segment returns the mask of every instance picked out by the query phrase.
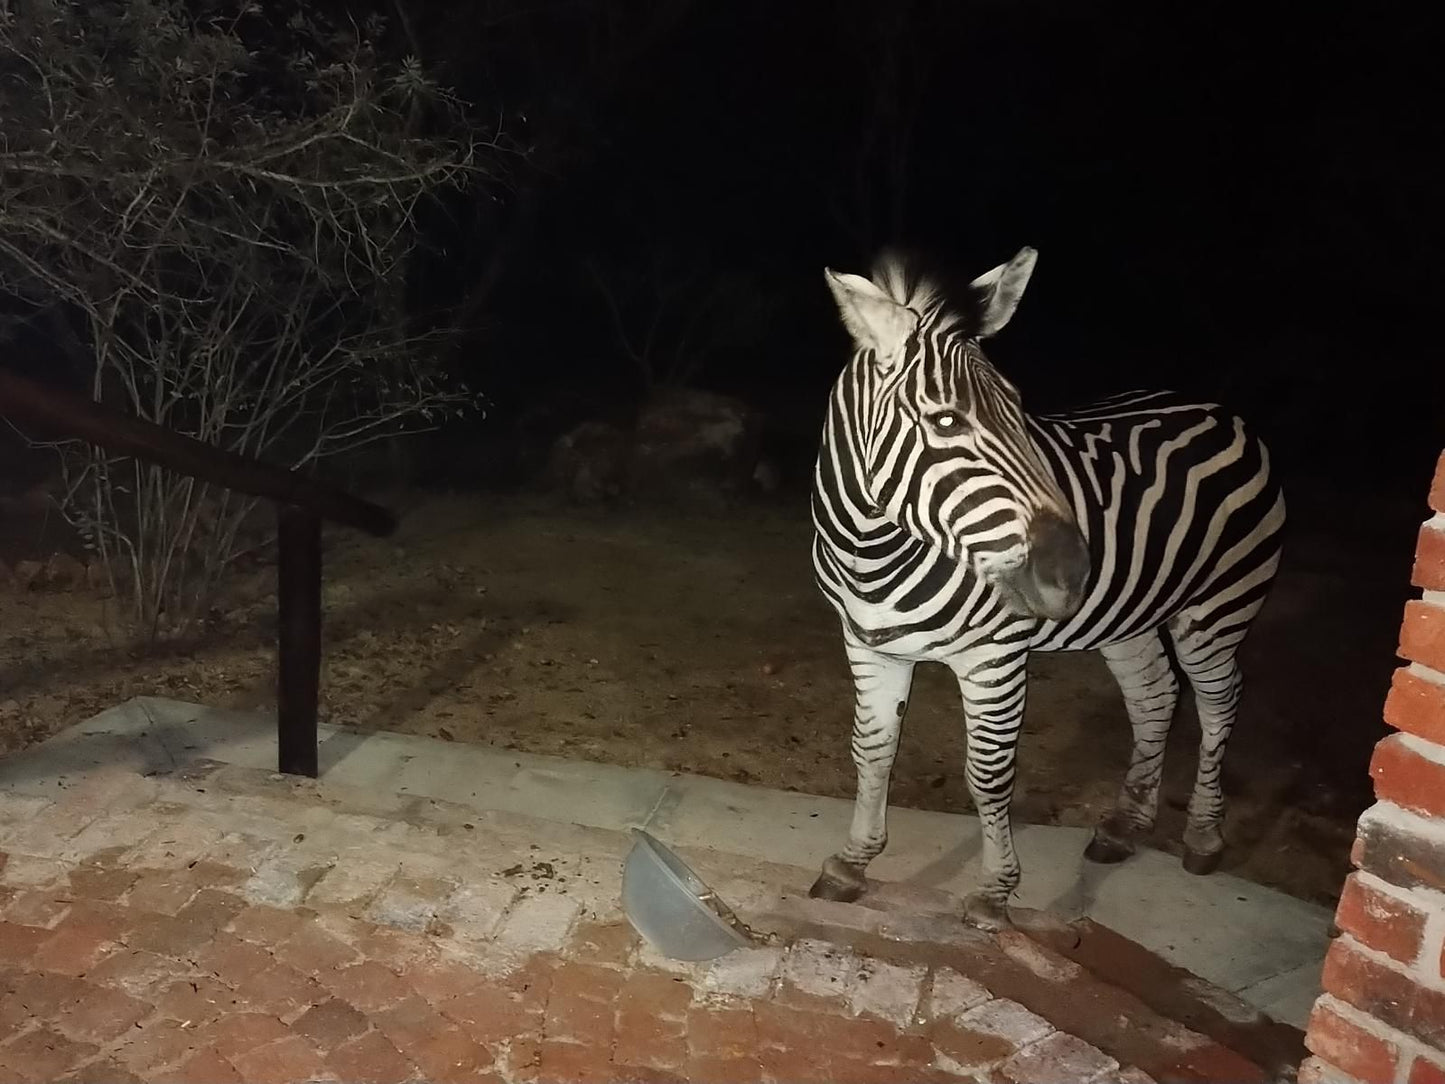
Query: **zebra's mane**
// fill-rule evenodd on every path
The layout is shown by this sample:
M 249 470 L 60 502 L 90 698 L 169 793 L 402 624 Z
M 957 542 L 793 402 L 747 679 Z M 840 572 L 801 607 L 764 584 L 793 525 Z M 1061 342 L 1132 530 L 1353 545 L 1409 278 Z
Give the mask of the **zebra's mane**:
M 977 313 L 971 291 L 966 288 L 959 290 L 947 277 L 930 266 L 920 254 L 898 249 L 885 249 L 875 260 L 870 277 L 874 284 L 898 304 L 911 308 L 922 317 L 931 320 L 939 329 L 976 326 Z

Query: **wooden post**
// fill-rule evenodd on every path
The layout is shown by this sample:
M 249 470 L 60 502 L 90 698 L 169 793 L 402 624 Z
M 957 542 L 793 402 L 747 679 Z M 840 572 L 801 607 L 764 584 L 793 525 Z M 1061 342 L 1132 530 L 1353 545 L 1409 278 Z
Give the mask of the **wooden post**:
M 315 778 L 318 774 L 317 715 L 321 645 L 321 520 L 315 513 L 291 504 L 278 506 L 278 555 L 277 578 L 278 608 L 278 771 Z

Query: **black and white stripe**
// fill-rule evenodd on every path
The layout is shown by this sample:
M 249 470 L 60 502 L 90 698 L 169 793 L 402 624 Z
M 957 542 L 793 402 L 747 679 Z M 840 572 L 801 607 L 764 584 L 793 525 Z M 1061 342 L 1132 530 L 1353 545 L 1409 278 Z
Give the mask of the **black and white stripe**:
M 819 586 L 840 615 L 857 694 L 852 747 L 860 781 L 848 845 L 826 862 L 813 894 L 838 899 L 854 899 L 865 889 L 864 869 L 886 844 L 886 791 L 916 662 L 939 661 L 955 670 L 964 703 L 969 742 L 967 778 L 984 830 L 984 882 L 968 902 L 969 918 L 986 926 L 1007 922 L 1006 902 L 1021 877 L 1008 822 L 1029 651 L 1098 649 L 1121 687 L 1134 735 L 1133 756 L 1115 808 L 1098 828 L 1087 855 L 1097 861 L 1118 861 L 1155 822 L 1164 746 L 1180 688 L 1164 644 L 1166 635 L 1197 699 L 1203 734 L 1185 838 L 1186 866 L 1199 873 L 1215 868 L 1223 848 L 1220 767 L 1241 694 L 1236 651 L 1261 607 L 1278 566 L 1285 506 L 1264 446 L 1232 412 L 1164 391 L 1118 395 L 1065 414 L 1026 416 L 1016 391 L 985 358 L 978 342 L 1007 323 L 1030 276 L 1036 254 L 1029 249 L 979 279 L 955 303 L 897 259 L 886 258 L 870 280 L 830 273 L 827 279 L 858 349 L 832 392 L 817 462 L 813 500 L 815 573 Z

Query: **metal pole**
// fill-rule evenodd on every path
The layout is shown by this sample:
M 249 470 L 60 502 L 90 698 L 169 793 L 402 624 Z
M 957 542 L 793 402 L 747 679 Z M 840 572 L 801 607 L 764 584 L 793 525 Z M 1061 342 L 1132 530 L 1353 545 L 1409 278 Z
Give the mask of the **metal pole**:
M 278 554 L 277 577 L 278 611 L 278 771 L 315 778 L 318 774 L 317 715 L 321 645 L 321 520 L 316 514 L 294 505 L 278 505 Z

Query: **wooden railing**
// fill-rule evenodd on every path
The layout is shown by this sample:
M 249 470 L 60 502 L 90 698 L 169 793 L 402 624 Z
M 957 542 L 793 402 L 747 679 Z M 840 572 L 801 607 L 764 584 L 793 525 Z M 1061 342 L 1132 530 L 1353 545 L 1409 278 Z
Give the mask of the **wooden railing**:
M 317 714 L 321 652 L 321 522 L 326 519 L 382 538 L 396 529 L 396 517 L 389 510 L 302 475 L 208 445 L 170 430 L 121 414 L 80 396 L 52 388 L 0 369 L 0 414 L 33 439 L 80 439 L 116 454 L 132 456 L 201 480 L 274 502 L 278 518 L 278 668 L 277 689 L 278 767 L 281 772 L 315 777 L 318 773 Z

